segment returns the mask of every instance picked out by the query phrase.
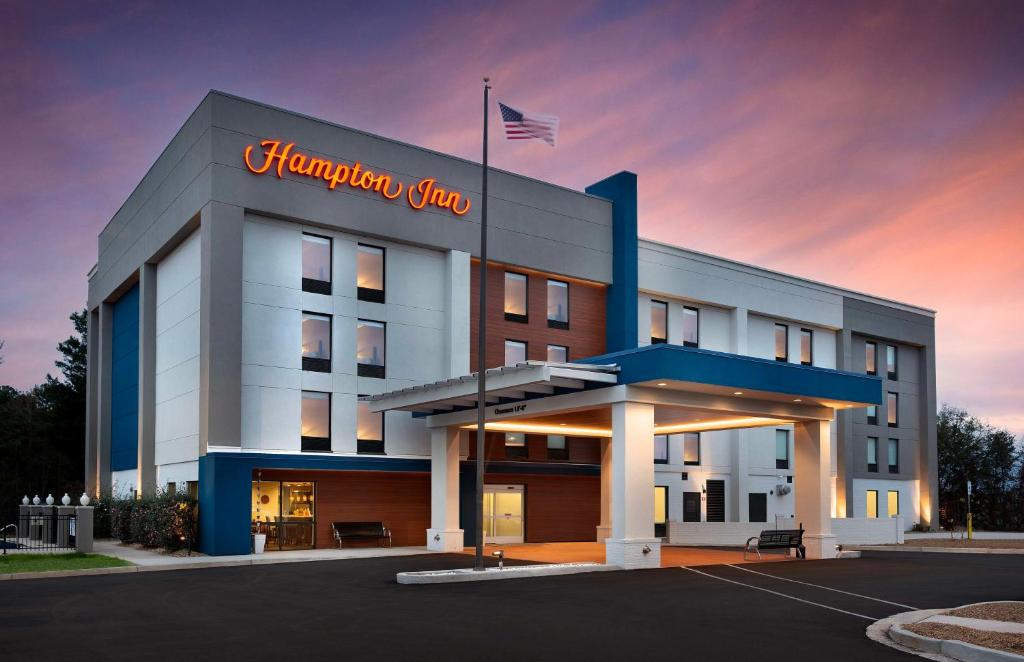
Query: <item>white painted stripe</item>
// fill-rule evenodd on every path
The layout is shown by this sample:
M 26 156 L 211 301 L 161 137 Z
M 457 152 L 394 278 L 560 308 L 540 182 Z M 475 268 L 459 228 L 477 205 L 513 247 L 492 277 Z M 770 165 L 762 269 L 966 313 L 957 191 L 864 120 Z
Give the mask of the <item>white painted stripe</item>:
M 844 610 L 807 600 L 768 589 L 728 579 L 711 574 L 703 572 L 691 567 L 681 566 L 681 568 L 707 577 L 775 595 L 803 603 L 823 608 L 829 610 L 860 618 L 874 622 L 879 619 L 876 618 Z
M 916 611 L 919 608 L 899 603 L 893 602 L 864 595 L 833 588 L 808 582 L 791 579 L 769 574 L 730 564 L 725 564 L 730 567 L 750 573 L 772 578 L 822 589 L 853 596 L 882 603 L 905 608 Z

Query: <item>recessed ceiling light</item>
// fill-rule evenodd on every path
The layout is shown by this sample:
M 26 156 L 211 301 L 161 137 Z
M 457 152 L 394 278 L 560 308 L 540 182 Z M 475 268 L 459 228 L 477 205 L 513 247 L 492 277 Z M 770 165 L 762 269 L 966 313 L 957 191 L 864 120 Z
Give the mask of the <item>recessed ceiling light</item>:
M 665 382 L 659 382 L 658 381 L 657 386 L 662 387 L 667 385 L 667 383 Z
M 794 403 L 798 403 L 802 402 L 802 400 L 798 398 L 793 400 Z
M 743 395 L 743 392 L 741 391 L 736 391 L 732 394 L 738 396 Z
M 568 423 L 561 423 L 559 425 L 563 427 L 568 425 L 566 424 Z

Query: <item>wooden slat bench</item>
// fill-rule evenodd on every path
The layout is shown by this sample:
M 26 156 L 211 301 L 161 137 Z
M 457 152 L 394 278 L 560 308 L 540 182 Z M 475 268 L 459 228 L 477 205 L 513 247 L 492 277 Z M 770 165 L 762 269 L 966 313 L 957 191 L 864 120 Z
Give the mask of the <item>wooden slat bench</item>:
M 334 537 L 340 550 L 345 541 L 364 540 L 377 540 L 380 546 L 384 546 L 385 542 L 387 547 L 391 547 L 391 531 L 381 522 L 332 522 L 332 528 Z
M 801 528 L 793 530 L 762 530 L 759 536 L 749 538 L 744 546 L 744 561 L 750 551 L 756 552 L 759 559 L 761 558 L 760 549 L 796 549 L 800 558 L 805 558 L 805 548 L 802 542 L 804 531 L 801 524 Z

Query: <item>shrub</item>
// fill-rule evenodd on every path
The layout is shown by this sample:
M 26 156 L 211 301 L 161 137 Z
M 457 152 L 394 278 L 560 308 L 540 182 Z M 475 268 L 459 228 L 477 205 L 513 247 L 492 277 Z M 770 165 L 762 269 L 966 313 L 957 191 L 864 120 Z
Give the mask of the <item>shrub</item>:
M 198 505 L 195 499 L 186 494 L 161 493 L 156 495 L 137 498 L 110 498 L 108 507 L 110 535 L 125 544 L 140 544 L 147 547 L 168 549 L 172 551 L 186 547 L 194 549 L 197 543 L 198 525 Z

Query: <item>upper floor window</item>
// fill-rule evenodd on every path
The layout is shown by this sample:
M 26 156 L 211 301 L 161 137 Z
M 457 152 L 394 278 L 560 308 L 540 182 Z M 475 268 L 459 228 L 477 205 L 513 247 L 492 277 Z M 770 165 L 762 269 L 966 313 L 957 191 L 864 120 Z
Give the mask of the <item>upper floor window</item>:
M 813 365 L 813 334 L 812 330 L 806 329 L 801 329 L 800 336 L 800 363 L 803 365 Z
M 895 438 L 890 438 L 888 441 L 888 469 L 889 473 L 899 473 L 899 440 Z
M 789 430 L 776 430 L 776 469 L 790 469 L 789 440 Z
M 886 356 L 887 378 L 891 380 L 895 380 L 898 378 L 897 367 L 897 347 L 892 345 L 886 345 Z
M 302 317 L 302 369 L 308 371 L 331 372 L 331 316 L 303 312 Z
M 877 406 L 871 405 L 866 408 L 866 420 L 867 424 L 872 425 L 877 425 L 878 421 Z
M 504 315 L 506 320 L 518 322 L 528 322 L 528 280 L 526 275 L 512 272 L 504 272 Z
M 326 452 L 331 452 L 330 425 L 331 394 L 326 392 L 302 391 L 301 396 L 301 451 Z
M 369 403 L 357 400 L 357 422 L 356 436 L 358 453 L 384 454 L 384 412 L 370 412 Z
M 878 472 L 878 467 L 877 459 L 878 455 L 878 437 L 868 437 L 866 450 L 867 468 L 868 472 Z
M 701 464 L 701 440 L 700 433 L 694 432 L 683 433 L 683 464 L 696 466 Z
M 898 394 L 893 392 L 888 392 L 887 397 L 887 422 L 889 427 L 898 427 Z
M 659 464 L 667 464 L 669 456 L 669 447 L 668 435 L 654 435 L 654 463 Z
M 359 244 L 357 250 L 357 295 L 359 300 L 381 303 L 385 302 L 385 249 L 369 245 Z
M 549 362 L 560 363 L 564 363 L 568 362 L 568 351 L 567 347 L 558 345 L 549 345 L 547 347 L 547 355 L 546 360 Z
M 775 360 L 780 361 L 788 361 L 788 326 L 784 324 L 780 324 L 776 323 L 774 328 L 775 338 L 774 344 L 775 350 Z
M 547 323 L 550 328 L 569 329 L 569 285 L 565 282 L 549 279 L 547 282 Z
M 323 294 L 331 294 L 331 274 L 332 270 L 331 247 L 331 239 L 309 234 L 302 234 L 302 291 Z
M 528 451 L 526 443 L 525 434 L 520 432 L 505 433 L 505 452 L 506 458 L 524 458 L 528 457 Z
M 357 323 L 357 375 L 365 377 L 385 378 L 385 323 L 376 321 L 359 319 Z
M 873 375 L 877 375 L 877 347 L 876 343 L 870 341 L 865 343 L 865 358 L 866 374 Z
M 527 359 L 527 345 L 525 342 L 510 340 L 505 340 L 505 360 L 504 365 L 509 366 L 525 362 Z
M 569 460 L 569 453 L 566 436 L 562 435 L 547 435 L 547 443 L 548 459 L 555 460 Z
M 683 329 L 683 345 L 689 347 L 699 347 L 699 309 L 687 306 L 683 308 L 683 317 L 682 321 Z
M 666 343 L 668 338 L 668 303 L 661 301 L 651 300 L 650 305 L 650 335 L 652 344 L 661 343 Z

